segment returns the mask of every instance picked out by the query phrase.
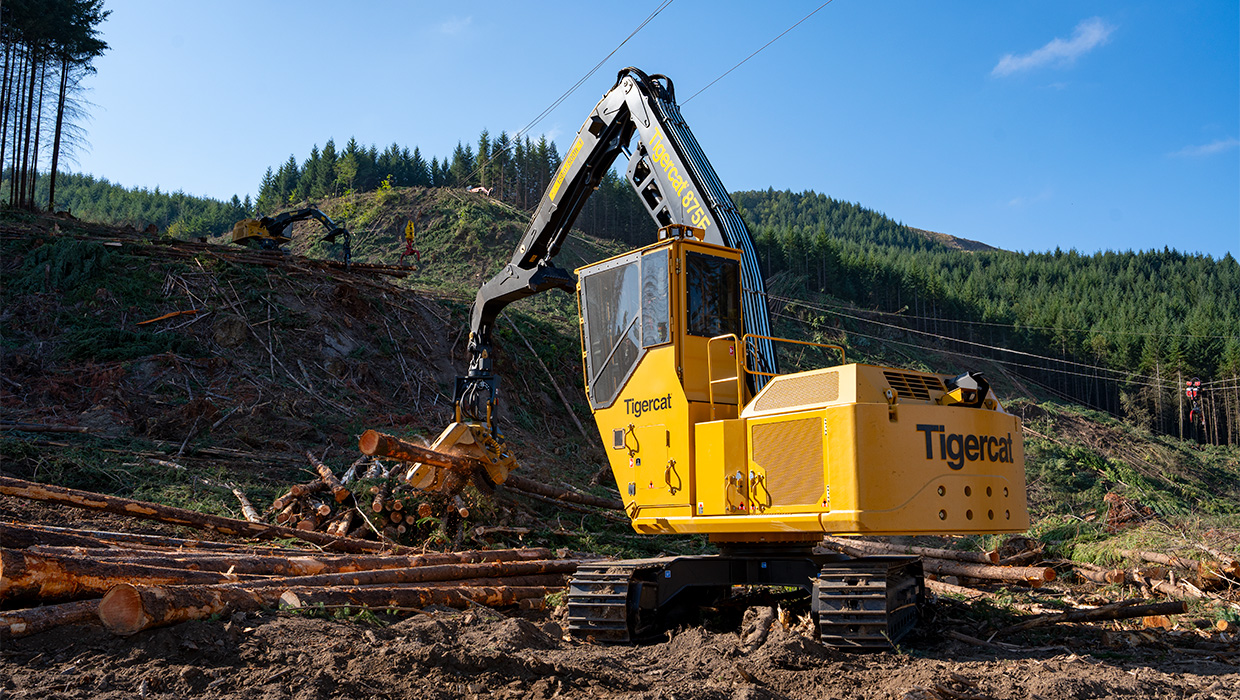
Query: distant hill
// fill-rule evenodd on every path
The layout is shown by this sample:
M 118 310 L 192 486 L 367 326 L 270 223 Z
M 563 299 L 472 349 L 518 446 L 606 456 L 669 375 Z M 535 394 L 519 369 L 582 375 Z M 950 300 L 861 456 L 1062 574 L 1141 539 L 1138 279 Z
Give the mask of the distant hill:
M 947 247 L 959 250 L 971 252 L 977 252 L 996 251 L 1000 249 L 981 242 L 952 236 L 948 234 L 910 227 L 910 230 L 940 243 Z

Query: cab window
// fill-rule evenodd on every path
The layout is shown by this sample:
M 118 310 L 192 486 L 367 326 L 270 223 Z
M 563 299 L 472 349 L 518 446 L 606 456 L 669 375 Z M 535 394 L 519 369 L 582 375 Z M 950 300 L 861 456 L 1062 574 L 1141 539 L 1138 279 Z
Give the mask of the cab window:
M 692 252 L 686 253 L 687 329 L 688 336 L 713 337 L 729 333 L 741 334 L 740 294 L 741 288 L 739 264 L 737 260 Z

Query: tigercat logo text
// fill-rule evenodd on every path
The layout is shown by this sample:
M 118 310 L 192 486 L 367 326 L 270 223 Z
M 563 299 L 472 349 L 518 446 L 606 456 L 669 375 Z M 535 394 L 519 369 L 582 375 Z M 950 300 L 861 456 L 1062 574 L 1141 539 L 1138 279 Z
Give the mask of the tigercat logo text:
M 945 433 L 945 425 L 917 424 L 916 430 L 925 434 L 926 459 L 930 460 L 935 459 L 935 443 L 934 436 L 937 432 L 938 459 L 947 461 L 950 468 L 957 470 L 962 469 L 966 462 L 975 462 L 1014 463 L 1011 432 L 1005 438 L 987 435 L 967 435 L 952 433 Z
M 677 167 L 673 164 L 668 151 L 664 135 L 657 128 L 649 143 L 650 152 L 653 163 L 665 173 L 668 182 L 681 200 L 685 215 L 689 218 L 693 226 L 704 229 L 709 228 L 711 223 L 702 204 L 693 189 L 689 187 L 687 178 L 680 173 Z
M 639 417 L 645 412 L 669 409 L 671 404 L 671 393 L 663 397 L 643 400 L 625 399 L 626 413 L 635 417 Z

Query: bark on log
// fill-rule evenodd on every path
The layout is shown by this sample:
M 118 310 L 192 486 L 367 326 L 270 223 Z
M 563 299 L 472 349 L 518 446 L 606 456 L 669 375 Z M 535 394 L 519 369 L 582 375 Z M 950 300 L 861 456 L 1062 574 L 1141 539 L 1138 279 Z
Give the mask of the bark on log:
M 390 545 L 362 540 L 354 540 L 280 526 L 257 523 L 201 513 L 180 508 L 45 484 L 39 484 L 9 477 L 0 476 L 0 494 L 14 496 L 93 510 L 109 512 L 194 528 L 205 529 L 227 535 L 262 539 L 295 538 L 338 551 L 363 553 L 390 550 Z
M 261 518 L 245 494 L 239 488 L 233 488 L 232 492 L 240 503 L 242 512 L 246 520 L 250 522 L 262 522 Z
M 248 590 L 213 587 L 137 587 L 124 583 L 108 593 L 98 604 L 98 615 L 103 624 L 115 634 L 126 636 L 151 628 L 238 611 L 251 611 L 283 604 L 289 607 L 313 606 L 320 604 L 333 606 L 346 605 L 382 610 L 388 608 L 421 608 L 433 605 L 462 608 L 474 604 L 497 607 L 515 605 L 522 599 L 541 598 L 557 589 L 541 587 L 471 587 L 449 588 L 423 587 L 357 587 L 335 588 L 303 587 Z
M 99 561 L 0 548 L 0 600 L 31 598 L 49 602 L 102 596 L 118 583 L 129 582 L 141 585 L 214 584 L 254 577 L 210 571 L 202 571 L 109 561 Z
M 0 611 L 0 638 L 16 638 L 40 633 L 67 624 L 77 624 L 98 622 L 98 600 L 88 600 L 42 606 L 18 610 Z
M 950 550 L 897 544 L 852 538 L 844 538 L 829 536 L 823 536 L 824 543 L 833 546 L 838 545 L 888 554 L 904 554 L 988 565 L 995 565 L 999 563 L 999 555 L 997 551 L 981 552 Z
M 337 503 L 341 503 L 351 496 L 351 492 L 340 481 L 329 467 L 314 457 L 311 452 L 306 451 L 306 456 L 319 475 L 321 479 L 332 493 L 333 497 Z
M 261 588 L 285 586 L 340 586 L 418 584 L 430 581 L 449 581 L 469 578 L 517 576 L 574 573 L 578 562 L 571 560 L 540 560 L 517 562 L 486 562 L 470 564 L 445 564 L 392 569 L 381 569 L 278 578 L 266 578 L 219 585 L 249 588 Z
M 1197 566 L 1196 560 L 1187 560 L 1177 556 L 1162 553 L 1136 550 L 1119 550 L 1118 554 L 1125 557 L 1162 565 L 1189 570 L 1195 570 Z
M 311 495 L 327 489 L 327 485 L 321 478 L 302 484 L 295 485 L 290 488 L 289 494 L 295 498 L 301 498 L 305 496 Z
M 385 457 L 408 463 L 424 463 L 466 475 L 472 474 L 475 469 L 483 466 L 482 461 L 458 455 L 452 455 L 431 450 L 390 435 L 367 429 L 359 439 L 359 450 L 364 454 L 374 457 Z
M 114 548 L 118 551 L 147 548 L 158 548 L 224 551 L 258 553 L 296 552 L 301 551 L 276 547 L 179 538 L 157 535 L 73 529 L 53 526 L 10 522 L 0 524 L 0 542 L 14 550 L 34 546 L 68 546 L 94 548 Z
M 623 502 L 618 499 L 605 498 L 554 487 L 514 474 L 509 474 L 504 486 L 532 493 L 556 500 L 614 510 L 623 510 Z
M 932 579 L 926 579 L 925 584 L 928 589 L 940 595 L 947 594 L 953 594 L 960 595 L 971 600 L 990 596 L 988 592 L 962 586 L 955 585 Z
M 1127 600 L 1090 609 L 1081 609 L 1035 616 L 1022 622 L 1000 629 L 995 635 L 1007 634 L 1049 624 L 1068 622 L 1088 622 L 1160 615 L 1181 614 L 1187 612 L 1187 604 L 1182 601 L 1168 602 L 1149 604 L 1139 600 Z
M 948 575 L 990 580 L 1024 582 L 1036 587 L 1045 582 L 1053 581 L 1056 575 L 1054 569 L 1047 567 L 1005 567 L 933 558 L 922 555 L 924 572 L 941 575 Z M 836 538 L 830 538 L 827 542 L 830 546 L 851 556 L 862 557 L 874 554 L 876 550 L 866 549 L 854 546 L 851 542 Z
M 380 513 L 384 511 L 389 494 L 389 488 L 386 483 L 373 487 L 374 493 L 374 497 L 371 504 L 371 510 L 375 513 Z
M 255 555 L 158 551 L 118 552 L 111 550 L 75 548 L 36 548 L 33 553 L 75 558 L 90 558 L 97 561 L 124 562 L 173 569 L 222 572 L 289 577 L 454 564 L 548 560 L 553 554 L 544 548 L 493 550 L 474 550 L 450 553 L 430 553 L 422 555 L 345 555 L 327 556 L 304 552 L 291 552 L 287 555 Z

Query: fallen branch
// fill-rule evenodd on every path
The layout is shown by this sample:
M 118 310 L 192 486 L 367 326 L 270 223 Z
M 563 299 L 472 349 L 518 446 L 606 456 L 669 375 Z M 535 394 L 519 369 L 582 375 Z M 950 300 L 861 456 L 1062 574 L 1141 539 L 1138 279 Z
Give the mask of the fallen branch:
M 239 488 L 232 488 L 232 492 L 239 502 L 241 507 L 242 512 L 247 521 L 257 523 L 263 522 L 260 516 L 244 493 Z

